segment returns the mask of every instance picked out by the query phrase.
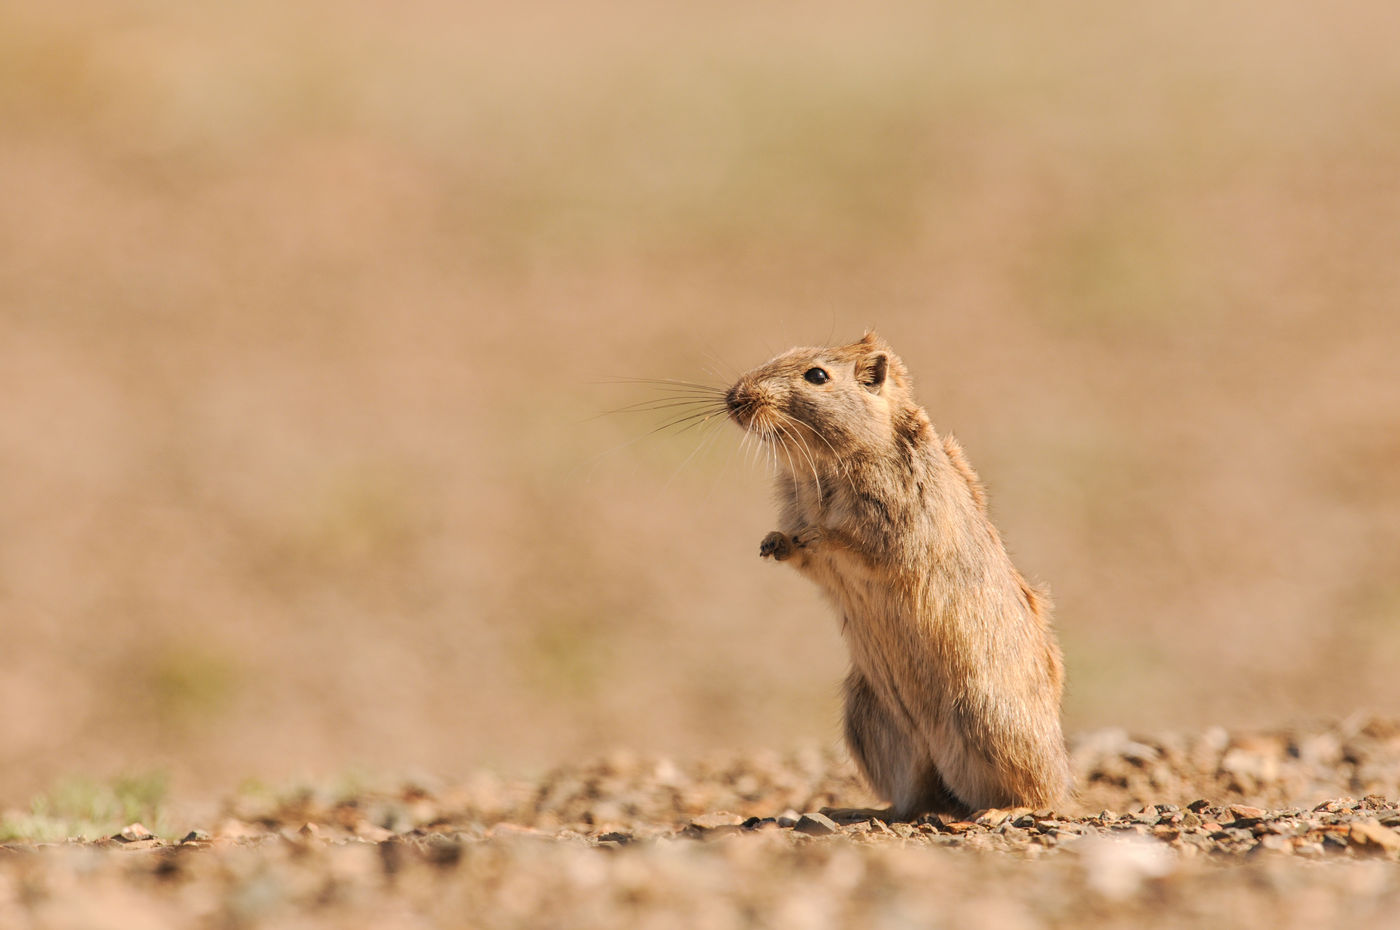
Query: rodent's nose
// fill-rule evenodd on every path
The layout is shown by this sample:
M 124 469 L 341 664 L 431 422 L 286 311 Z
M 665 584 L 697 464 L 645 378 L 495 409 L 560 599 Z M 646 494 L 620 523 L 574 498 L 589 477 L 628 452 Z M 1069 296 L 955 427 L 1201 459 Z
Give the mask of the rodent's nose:
M 725 396 L 725 402 L 727 407 L 731 413 L 737 412 L 746 402 L 743 393 L 737 384 L 729 389 Z
M 746 428 L 755 404 L 755 396 L 742 382 L 731 387 L 725 396 L 725 403 L 731 417 L 735 422 Z

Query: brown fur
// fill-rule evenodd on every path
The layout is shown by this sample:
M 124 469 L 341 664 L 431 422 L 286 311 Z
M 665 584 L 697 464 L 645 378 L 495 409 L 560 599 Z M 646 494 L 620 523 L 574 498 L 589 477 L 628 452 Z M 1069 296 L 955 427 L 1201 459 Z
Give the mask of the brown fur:
M 995 807 L 1048 807 L 1065 800 L 1071 780 L 1058 716 L 1063 678 L 1061 655 L 1050 626 L 1048 601 L 1016 571 L 987 512 L 985 491 L 955 439 L 937 436 L 925 412 L 914 402 L 905 365 L 871 332 L 851 346 L 794 348 L 741 377 L 725 397 L 731 416 L 745 429 L 770 444 L 778 464 L 779 528 L 763 540 L 761 555 L 789 562 L 821 588 L 838 610 L 853 663 L 846 684 L 845 728 L 848 747 L 869 782 L 900 817 Z M 818 367 L 829 380 L 815 384 L 804 376 Z

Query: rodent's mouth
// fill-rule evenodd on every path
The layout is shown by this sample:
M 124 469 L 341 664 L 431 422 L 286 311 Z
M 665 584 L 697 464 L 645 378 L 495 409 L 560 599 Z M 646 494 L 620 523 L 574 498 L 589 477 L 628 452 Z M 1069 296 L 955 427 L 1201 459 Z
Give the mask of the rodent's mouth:
M 782 428 L 777 425 L 783 418 L 769 396 L 761 388 L 751 387 L 741 382 L 726 392 L 725 405 L 731 419 L 747 432 L 764 441 L 776 440 Z

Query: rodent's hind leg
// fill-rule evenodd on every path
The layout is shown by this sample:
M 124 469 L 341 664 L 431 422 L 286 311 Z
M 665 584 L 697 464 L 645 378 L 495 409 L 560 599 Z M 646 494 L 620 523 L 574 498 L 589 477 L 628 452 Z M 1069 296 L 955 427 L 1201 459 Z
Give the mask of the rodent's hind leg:
M 925 813 L 934 813 L 966 818 L 973 809 L 954 795 L 934 763 L 926 760 L 915 778 L 914 802 L 911 808 L 905 812 L 905 819 L 914 819 Z
M 875 793 L 892 804 L 889 814 L 896 820 L 911 820 L 929 812 L 963 815 L 970 810 L 950 790 L 935 765 L 915 739 L 886 708 L 863 675 L 853 668 L 846 679 L 845 724 L 846 741 L 851 754 Z

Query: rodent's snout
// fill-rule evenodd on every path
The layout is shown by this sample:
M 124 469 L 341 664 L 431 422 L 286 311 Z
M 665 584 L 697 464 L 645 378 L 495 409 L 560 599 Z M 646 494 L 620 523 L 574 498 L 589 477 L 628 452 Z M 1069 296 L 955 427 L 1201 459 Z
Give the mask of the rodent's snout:
M 727 391 L 725 397 L 725 403 L 727 408 L 731 415 L 737 414 L 742 408 L 746 406 L 746 400 L 744 394 L 740 386 L 736 384 Z
M 728 389 L 725 396 L 725 405 L 732 419 L 741 426 L 747 428 L 752 417 L 752 412 L 757 400 L 748 388 L 741 382 Z

